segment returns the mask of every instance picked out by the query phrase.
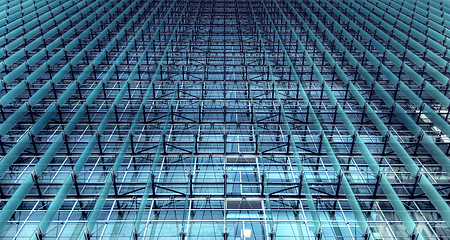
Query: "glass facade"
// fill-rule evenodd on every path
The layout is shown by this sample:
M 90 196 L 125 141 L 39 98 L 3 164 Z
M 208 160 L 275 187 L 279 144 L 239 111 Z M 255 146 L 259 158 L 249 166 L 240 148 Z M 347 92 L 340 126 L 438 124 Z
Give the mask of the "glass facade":
M 449 119 L 450 93 L 450 2 L 436 0 L 47 0 L 0 0 L 0 157 L 0 239 L 264 239 L 268 240 L 311 239 L 450 239 L 450 123 Z

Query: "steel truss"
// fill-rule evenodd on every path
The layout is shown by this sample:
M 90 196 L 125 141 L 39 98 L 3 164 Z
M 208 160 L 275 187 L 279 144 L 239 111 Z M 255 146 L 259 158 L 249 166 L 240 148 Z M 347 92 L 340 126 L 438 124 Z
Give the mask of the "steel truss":
M 89 0 L 0 0 L 0 115 L 0 238 L 9 239 L 283 239 L 450 239 L 450 160 L 450 126 L 450 63 L 450 3 L 445 1 L 376 0 Z

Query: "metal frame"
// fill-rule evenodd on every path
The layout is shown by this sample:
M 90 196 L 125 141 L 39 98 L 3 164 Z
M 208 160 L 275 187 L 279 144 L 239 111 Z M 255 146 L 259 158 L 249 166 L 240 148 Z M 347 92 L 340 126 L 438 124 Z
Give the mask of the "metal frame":
M 0 177 L 0 237 L 7 239 L 252 239 L 443 239 L 450 237 L 450 120 L 450 54 L 450 3 L 445 1 L 365 0 L 93 0 L 0 0 Z

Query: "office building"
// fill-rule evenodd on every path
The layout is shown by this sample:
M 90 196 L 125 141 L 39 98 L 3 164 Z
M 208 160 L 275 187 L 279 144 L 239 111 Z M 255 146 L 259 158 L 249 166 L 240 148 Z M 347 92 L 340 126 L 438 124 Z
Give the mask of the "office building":
M 57 0 L 0 0 L 0 229 L 0 239 L 205 239 L 289 240 L 294 239 L 450 239 L 450 133 L 449 120 L 450 2 L 443 0 Z

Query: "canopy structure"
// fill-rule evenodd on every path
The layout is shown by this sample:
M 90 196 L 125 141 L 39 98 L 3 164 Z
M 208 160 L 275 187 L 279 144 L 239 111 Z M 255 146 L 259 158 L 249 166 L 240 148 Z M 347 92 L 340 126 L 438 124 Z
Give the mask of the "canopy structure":
M 174 0 L 0 0 L 0 239 L 132 239 L 225 239 L 287 240 L 296 239 L 450 239 L 450 10 L 450 2 L 441 0 Z

